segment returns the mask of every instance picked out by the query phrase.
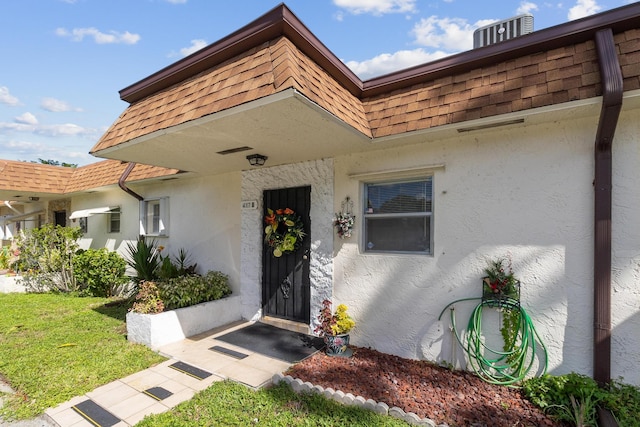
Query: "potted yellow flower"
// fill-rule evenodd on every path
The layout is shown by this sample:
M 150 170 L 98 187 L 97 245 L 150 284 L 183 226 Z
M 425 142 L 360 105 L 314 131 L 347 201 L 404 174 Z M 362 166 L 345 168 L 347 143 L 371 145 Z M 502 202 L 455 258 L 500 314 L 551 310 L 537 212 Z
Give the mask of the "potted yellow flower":
M 352 355 L 352 350 L 348 348 L 349 342 L 349 332 L 355 326 L 355 322 L 347 312 L 347 306 L 343 304 L 338 305 L 334 314 L 331 309 L 332 302 L 326 298 L 318 316 L 319 325 L 313 330 L 323 338 L 325 343 L 325 353 L 330 356 L 349 357 Z

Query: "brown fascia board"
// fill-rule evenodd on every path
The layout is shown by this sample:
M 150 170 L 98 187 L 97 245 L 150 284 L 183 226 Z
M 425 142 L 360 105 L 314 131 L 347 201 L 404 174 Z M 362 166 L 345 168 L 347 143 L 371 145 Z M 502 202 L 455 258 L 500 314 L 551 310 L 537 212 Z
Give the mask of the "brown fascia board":
M 362 87 L 362 83 L 355 74 L 324 45 L 313 34 L 283 3 L 273 9 L 244 27 L 212 44 L 119 91 L 121 100 L 131 103 L 171 86 L 264 43 L 281 36 L 286 36 L 297 46 L 334 77 L 338 81 L 354 94 L 360 94 Z
M 512 59 L 537 52 L 546 51 L 568 45 L 594 40 L 596 31 L 606 28 L 611 28 L 615 34 L 633 28 L 637 28 L 640 21 L 640 3 L 635 3 L 605 12 L 538 31 L 516 38 L 495 44 L 454 55 L 426 64 L 399 71 L 365 81 L 363 85 L 363 97 L 373 96 L 410 86 L 417 83 L 423 82 Z
M 177 83 L 263 43 L 281 36 L 286 36 L 305 53 L 355 96 L 361 98 L 374 96 L 435 79 L 534 53 L 594 39 L 596 31 L 609 27 L 616 33 L 637 27 L 640 19 L 640 3 L 633 3 L 619 8 L 531 33 L 514 39 L 457 54 L 435 61 L 371 79 L 363 82 L 321 42 L 311 32 L 285 5 L 281 4 L 236 32 L 120 91 L 120 98 L 130 103 L 134 102 Z

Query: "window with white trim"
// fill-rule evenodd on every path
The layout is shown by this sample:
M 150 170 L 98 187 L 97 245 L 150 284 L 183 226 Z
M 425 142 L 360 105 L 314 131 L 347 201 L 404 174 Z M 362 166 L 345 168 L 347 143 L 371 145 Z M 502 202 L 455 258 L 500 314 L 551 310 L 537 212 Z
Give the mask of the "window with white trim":
M 364 197 L 363 228 L 363 248 L 365 252 L 432 254 L 433 212 L 432 207 L 433 193 L 432 176 L 417 179 L 365 183 L 363 193 Z
M 141 213 L 140 218 L 141 234 L 149 236 L 164 236 L 168 235 L 169 214 L 169 197 L 163 198 L 145 200 L 141 204 Z
M 113 211 L 108 214 L 107 215 L 107 229 L 108 233 L 119 233 L 120 231 L 120 227 L 121 213 L 119 209 Z

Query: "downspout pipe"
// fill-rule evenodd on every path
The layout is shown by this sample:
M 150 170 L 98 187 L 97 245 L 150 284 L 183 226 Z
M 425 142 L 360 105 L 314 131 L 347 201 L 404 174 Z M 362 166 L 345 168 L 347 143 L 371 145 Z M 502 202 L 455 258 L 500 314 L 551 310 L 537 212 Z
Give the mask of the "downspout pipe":
M 129 175 L 135 167 L 136 163 L 130 161 L 119 179 L 118 184 L 121 189 L 135 198 L 139 201 L 143 201 L 144 198 L 126 186 L 125 182 Z
M 595 35 L 595 40 L 603 92 L 602 105 L 595 142 L 594 213 L 594 313 L 593 354 L 594 378 L 601 386 L 610 383 L 611 377 L 611 269 L 612 247 L 611 222 L 612 216 L 612 143 L 622 105 L 623 91 L 623 80 L 612 30 L 609 28 L 598 31 Z
M 5 206 L 6 206 L 12 211 L 20 215 L 23 213 L 19 211 L 12 206 L 10 201 L 4 201 Z

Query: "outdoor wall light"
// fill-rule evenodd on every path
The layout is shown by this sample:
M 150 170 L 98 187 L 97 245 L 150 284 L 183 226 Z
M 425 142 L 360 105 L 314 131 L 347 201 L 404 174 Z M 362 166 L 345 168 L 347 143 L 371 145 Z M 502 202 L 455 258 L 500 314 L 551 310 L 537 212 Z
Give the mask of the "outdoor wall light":
M 249 162 L 251 166 L 263 166 L 265 163 L 268 157 L 260 154 L 253 154 L 251 155 L 246 156 L 246 157 Z

